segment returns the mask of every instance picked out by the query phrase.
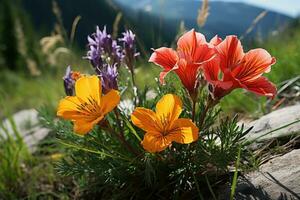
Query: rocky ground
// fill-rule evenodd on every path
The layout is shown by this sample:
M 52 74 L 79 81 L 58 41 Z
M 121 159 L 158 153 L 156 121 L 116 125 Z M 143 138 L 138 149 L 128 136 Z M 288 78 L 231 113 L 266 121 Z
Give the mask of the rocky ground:
M 241 200 L 262 200 L 266 199 L 285 200 L 293 200 L 300 199 L 300 151 L 299 147 L 300 139 L 300 104 L 297 104 L 279 109 L 268 114 L 252 122 L 245 124 L 246 128 L 254 127 L 244 138 L 249 141 L 256 141 L 248 147 L 256 154 L 260 154 L 262 158 L 260 166 L 258 170 L 247 174 L 242 174 L 239 178 L 236 193 L 236 199 Z M 51 131 L 40 126 L 37 111 L 33 109 L 19 111 L 12 116 L 14 123 L 8 119 L 4 120 L 3 124 L 7 132 L 15 136 L 16 131 L 23 137 L 31 152 L 34 152 L 38 143 L 46 137 Z M 281 150 L 277 152 L 270 152 L 270 149 L 274 143 L 281 145 Z M 227 196 L 231 189 L 228 187 L 223 195 Z M 1 135 L 5 135 L 4 131 L 0 130 Z M 281 140 L 285 142 L 280 143 Z

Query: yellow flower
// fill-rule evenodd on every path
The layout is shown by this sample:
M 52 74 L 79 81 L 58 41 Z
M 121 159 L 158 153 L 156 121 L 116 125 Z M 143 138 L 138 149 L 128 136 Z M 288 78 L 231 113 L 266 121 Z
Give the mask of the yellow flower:
M 111 111 L 119 104 L 120 100 L 120 96 L 118 91 L 112 90 L 106 94 L 107 95 L 102 96 L 101 82 L 97 76 L 83 76 L 76 81 L 75 86 L 75 90 L 76 96 L 68 96 L 61 100 L 58 107 L 57 115 L 65 119 L 72 120 L 74 123 L 74 132 L 83 135 L 89 132 L 93 127 L 103 119 L 105 115 Z
M 133 124 L 147 132 L 146 133 L 143 140 L 141 143 L 144 149 L 152 153 L 161 151 L 167 148 L 173 141 L 178 143 L 185 144 L 192 143 L 198 139 L 198 128 L 190 119 L 178 118 L 182 111 L 182 103 L 179 97 L 175 95 L 171 94 L 167 94 L 161 98 L 158 102 L 156 106 L 156 113 L 151 110 L 140 107 L 136 108 L 131 117 Z

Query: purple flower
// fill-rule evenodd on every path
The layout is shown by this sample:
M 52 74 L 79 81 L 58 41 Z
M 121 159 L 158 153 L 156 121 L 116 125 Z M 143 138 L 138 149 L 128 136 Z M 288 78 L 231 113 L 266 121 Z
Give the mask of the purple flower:
M 102 86 L 102 90 L 104 94 L 108 93 L 111 89 L 113 89 L 117 90 L 118 88 L 117 80 L 118 74 L 116 64 L 112 65 L 105 64 L 102 69 L 100 74 Z
M 112 59 L 113 59 L 111 63 L 117 64 L 119 66 L 121 63 L 124 57 L 123 50 L 122 52 L 121 46 L 118 45 L 116 40 L 113 40 L 112 43 L 111 55 L 110 53 Z
M 119 40 L 124 42 L 125 49 L 126 48 L 130 48 L 130 49 L 134 48 L 135 38 L 135 34 L 132 34 L 134 33 L 130 30 L 128 30 L 122 33 L 123 34 L 123 38 L 120 38 Z
M 123 34 L 123 38 L 121 38 L 118 40 L 123 42 L 124 52 L 125 57 L 124 59 L 127 66 L 132 72 L 133 70 L 135 59 L 139 54 L 136 50 L 135 39 L 135 34 L 130 30 L 128 30 L 121 34 Z
M 72 75 L 71 65 L 66 68 L 66 72 L 64 78 L 63 76 L 64 86 L 65 92 L 67 96 L 73 96 L 74 94 L 74 88 L 75 80 L 73 80 Z
M 100 30 L 98 26 L 97 25 L 96 32 L 94 33 L 90 36 L 88 36 L 88 42 L 89 50 L 86 57 L 91 63 L 95 69 L 97 74 L 99 75 L 102 68 L 104 64 L 108 64 L 112 65 L 116 64 L 119 66 L 123 58 L 123 54 L 121 48 L 117 43 L 115 40 L 113 40 L 110 34 L 107 34 L 106 27 L 104 27 L 103 31 Z

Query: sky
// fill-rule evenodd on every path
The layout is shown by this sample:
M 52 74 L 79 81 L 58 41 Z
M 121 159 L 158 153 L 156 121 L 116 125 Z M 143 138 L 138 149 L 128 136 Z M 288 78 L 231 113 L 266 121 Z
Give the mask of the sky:
M 243 2 L 248 4 L 257 6 L 263 8 L 268 9 L 282 13 L 292 17 L 295 17 L 299 15 L 300 13 L 300 0 L 223 0 L 221 1 L 239 2 Z

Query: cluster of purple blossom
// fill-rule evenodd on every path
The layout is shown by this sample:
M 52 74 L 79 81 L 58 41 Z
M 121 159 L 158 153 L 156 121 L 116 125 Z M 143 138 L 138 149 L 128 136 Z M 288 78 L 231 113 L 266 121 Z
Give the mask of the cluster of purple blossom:
M 117 79 L 118 75 L 118 69 L 123 63 L 127 66 L 131 73 L 133 73 L 135 60 L 139 54 L 136 50 L 136 42 L 135 35 L 130 29 L 122 33 L 123 37 L 117 39 L 113 39 L 111 35 L 107 33 L 106 27 L 104 27 L 102 32 L 97 25 L 96 32 L 88 36 L 88 47 L 89 49 L 85 58 L 89 60 L 94 69 L 96 73 L 101 79 L 103 92 L 106 93 L 112 89 L 118 89 Z M 68 66 L 64 80 L 64 84 L 67 95 L 71 94 L 69 91 L 73 88 L 74 83 L 71 78 L 71 70 Z
M 123 33 L 123 37 L 118 39 L 119 40 L 114 40 L 111 35 L 107 33 L 105 26 L 102 32 L 97 26 L 95 33 L 88 37 L 89 46 L 89 50 L 86 58 L 90 61 L 96 72 L 101 78 L 102 85 L 104 94 L 105 93 L 112 89 L 118 89 L 117 81 L 118 71 L 118 67 L 124 62 L 131 71 L 133 67 L 136 55 L 139 55 L 136 53 L 135 40 L 135 35 L 129 30 Z M 123 48 L 119 45 L 117 41 L 122 42 L 123 44 Z

